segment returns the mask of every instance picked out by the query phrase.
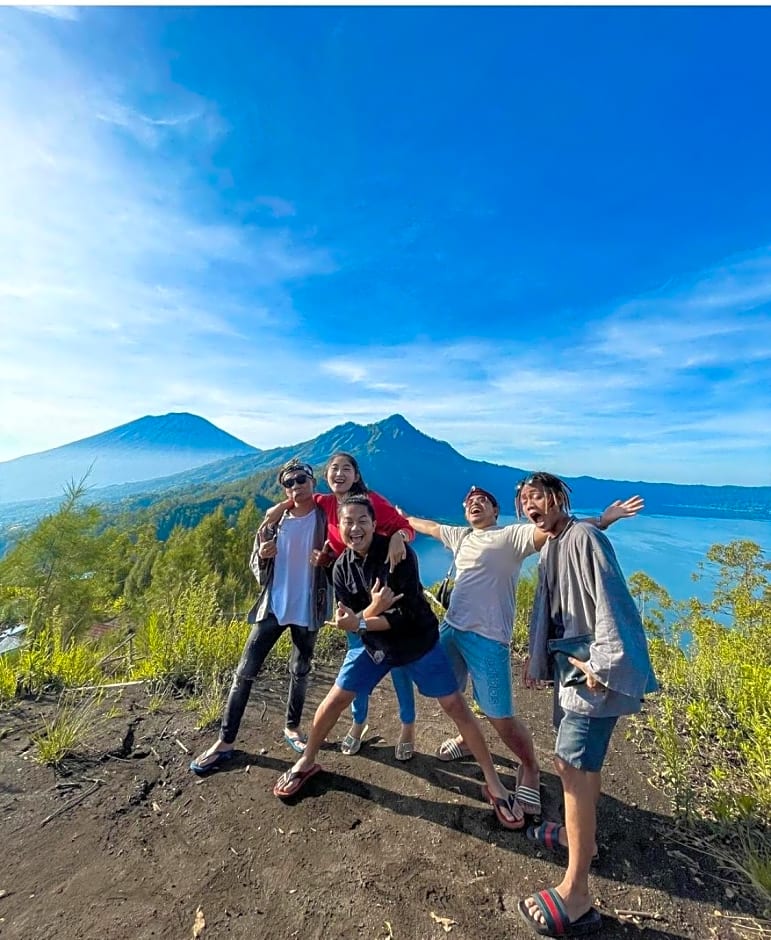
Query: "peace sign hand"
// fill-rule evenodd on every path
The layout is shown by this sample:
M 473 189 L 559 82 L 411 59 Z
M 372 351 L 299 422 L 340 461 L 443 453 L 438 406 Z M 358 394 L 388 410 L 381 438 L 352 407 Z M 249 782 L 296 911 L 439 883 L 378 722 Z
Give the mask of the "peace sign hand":
M 594 673 L 590 670 L 588 661 L 581 661 L 573 657 L 568 657 L 569 662 L 574 666 L 581 670 L 586 676 L 586 685 L 589 691 L 595 693 L 600 693 L 606 690 L 606 686 L 601 683 Z

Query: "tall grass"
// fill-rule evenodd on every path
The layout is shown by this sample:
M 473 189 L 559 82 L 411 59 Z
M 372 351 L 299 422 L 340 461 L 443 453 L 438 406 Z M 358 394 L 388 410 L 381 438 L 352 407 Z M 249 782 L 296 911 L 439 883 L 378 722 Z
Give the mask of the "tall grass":
M 720 590 L 708 605 L 691 599 L 671 626 L 672 643 L 664 640 L 658 627 L 649 647 L 662 689 L 644 718 L 655 742 L 653 757 L 660 781 L 671 795 L 676 816 L 695 833 L 707 830 L 720 839 L 708 839 L 709 845 L 720 845 L 719 860 L 746 878 L 764 905 L 771 909 L 771 643 L 771 592 L 768 580 L 757 575 L 769 569 L 754 543 L 734 543 L 730 546 L 715 546 L 710 552 L 733 563 L 722 565 L 719 578 Z M 656 586 L 667 604 L 666 592 Z
M 49 690 L 57 690 L 96 683 L 101 678 L 98 666 L 99 655 L 96 647 L 87 642 L 79 642 L 73 637 L 65 638 L 62 621 L 56 609 L 49 620 L 35 633 L 31 636 L 25 646 L 18 652 L 13 667 L 15 674 L 17 691 L 22 694 L 36 695 Z M 11 683 L 7 664 L 3 672 L 2 685 L 7 689 Z
M 31 736 L 35 749 L 34 756 L 38 762 L 52 766 L 59 766 L 66 757 L 83 753 L 98 733 L 106 719 L 101 710 L 102 695 L 98 692 L 84 698 L 74 698 L 66 694 L 62 695 L 52 718 L 43 719 L 41 729 Z
M 182 687 L 187 687 L 198 693 L 213 681 L 221 680 L 236 665 L 249 633 L 249 625 L 244 622 L 223 617 L 217 606 L 216 588 L 213 579 L 207 578 L 200 579 L 192 578 L 168 600 L 161 609 L 152 611 L 136 635 L 135 642 L 136 660 L 131 673 L 133 679 L 152 679 Z

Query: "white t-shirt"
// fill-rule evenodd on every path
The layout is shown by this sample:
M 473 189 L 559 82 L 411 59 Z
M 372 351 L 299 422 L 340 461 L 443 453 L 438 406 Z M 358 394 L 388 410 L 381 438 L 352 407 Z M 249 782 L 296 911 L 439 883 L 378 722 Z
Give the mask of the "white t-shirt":
M 508 645 L 511 640 L 515 610 L 515 592 L 522 562 L 528 556 L 535 553 L 534 536 L 536 529 L 535 525 L 516 523 L 502 527 L 497 525 L 481 530 L 472 529 L 469 533 L 467 527 L 440 525 L 440 536 L 443 543 L 453 552 L 460 546 L 456 559 L 455 583 L 445 621 L 456 629 L 473 632 Z
M 274 560 L 274 570 L 270 592 L 270 608 L 281 626 L 292 624 L 309 628 L 311 624 L 311 600 L 313 571 L 310 560 L 314 544 L 316 513 L 312 511 L 299 519 L 288 514 L 283 517 L 277 536 L 277 554 Z

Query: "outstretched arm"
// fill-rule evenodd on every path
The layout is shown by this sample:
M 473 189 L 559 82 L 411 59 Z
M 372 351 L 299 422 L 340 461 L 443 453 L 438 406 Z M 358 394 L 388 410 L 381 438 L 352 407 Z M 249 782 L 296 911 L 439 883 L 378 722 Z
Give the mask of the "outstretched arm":
M 636 495 L 624 501 L 617 500 L 610 504 L 603 512 L 600 518 L 596 523 L 597 527 L 602 530 L 606 529 L 612 524 L 620 519 L 632 517 L 639 513 L 644 507 L 644 499 L 638 495 Z M 593 522 L 593 519 L 588 519 L 587 522 Z
M 416 532 L 433 537 L 441 541 L 440 524 L 434 521 L 411 516 L 404 512 L 404 510 L 397 506 L 396 510 L 406 518 L 409 524 Z
M 605 530 L 612 524 L 620 519 L 633 517 L 644 508 L 644 499 L 636 494 L 624 501 L 617 500 L 610 504 L 603 512 L 600 517 L 588 517 L 580 521 L 594 525 L 601 530 Z M 542 530 L 536 529 L 533 540 L 535 549 L 540 552 L 548 537 Z

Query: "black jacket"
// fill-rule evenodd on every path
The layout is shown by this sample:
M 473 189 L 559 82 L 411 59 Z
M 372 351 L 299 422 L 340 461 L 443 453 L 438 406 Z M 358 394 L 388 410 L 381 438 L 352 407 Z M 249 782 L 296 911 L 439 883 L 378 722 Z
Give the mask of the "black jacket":
M 358 614 L 371 602 L 371 588 L 379 577 L 381 585 L 387 584 L 395 593 L 404 595 L 393 607 L 382 615 L 388 620 L 391 629 L 383 631 L 367 632 L 362 638 L 365 647 L 371 652 L 382 651 L 391 666 L 400 666 L 415 661 L 431 650 L 438 641 L 438 622 L 425 598 L 420 580 L 417 558 L 413 549 L 406 545 L 407 557 L 396 566 L 393 572 L 389 572 L 388 555 L 389 538 L 376 534 L 365 558 L 361 558 L 349 548 L 335 562 L 333 580 L 336 598 Z

